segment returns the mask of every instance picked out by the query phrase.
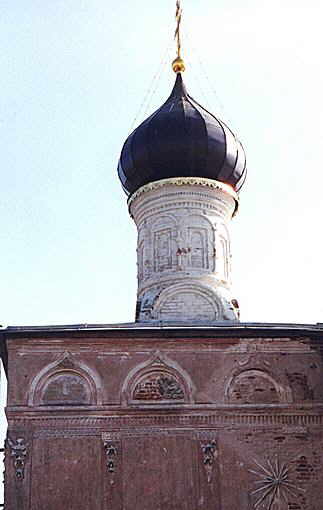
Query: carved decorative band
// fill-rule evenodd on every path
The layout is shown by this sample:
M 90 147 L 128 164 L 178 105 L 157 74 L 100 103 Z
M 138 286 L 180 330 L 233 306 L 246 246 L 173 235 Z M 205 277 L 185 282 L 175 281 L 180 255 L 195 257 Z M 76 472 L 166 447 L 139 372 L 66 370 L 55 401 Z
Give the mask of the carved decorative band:
M 50 429 L 35 431 L 33 435 L 33 439 L 45 439 L 49 438 L 62 439 L 66 439 L 83 437 L 87 437 L 100 436 L 100 431 L 97 430 L 97 428 L 82 428 L 76 429 L 71 430 L 65 429 L 61 430 L 55 429 Z
M 126 427 L 118 432 L 106 432 L 106 429 L 109 427 L 110 423 L 105 423 L 100 430 L 93 428 L 66 430 L 51 429 L 36 431 L 35 430 L 33 439 L 62 438 L 94 437 L 93 436 L 101 437 L 106 454 L 108 449 L 110 456 L 109 445 L 113 444 L 116 449 L 115 454 L 120 457 L 120 446 L 119 444 L 122 438 L 138 437 L 150 435 L 163 437 L 176 436 L 186 437 L 192 439 L 196 439 L 202 441 L 208 441 L 215 438 L 213 429 L 210 431 L 204 429 L 200 430 L 185 428 L 186 429 L 174 428 L 159 428 L 155 426 L 150 426 L 143 428 Z
M 126 429 L 121 432 L 116 433 L 104 432 L 102 434 L 102 440 L 105 442 L 113 440 L 114 441 L 121 439 L 122 438 L 141 437 L 145 437 L 148 435 L 156 437 L 171 437 L 175 436 L 186 437 L 191 439 L 195 438 L 200 439 L 199 433 L 194 430 L 196 429 L 173 429 L 169 428 L 167 429 L 163 429 L 155 427 L 149 427 L 144 429 L 140 428 L 136 428 Z M 214 431 L 204 431 L 203 439 L 209 439 L 210 434 L 214 435 Z
M 159 180 L 145 185 L 140 188 L 129 197 L 128 202 L 129 210 L 132 203 L 141 195 L 145 193 L 159 189 L 165 186 L 173 185 L 174 186 L 181 186 L 185 185 L 196 186 L 196 185 L 214 189 L 222 191 L 230 195 L 236 202 L 236 213 L 239 203 L 239 199 L 237 194 L 232 187 L 226 184 L 216 180 L 204 178 L 190 177 L 183 177 L 179 178 L 172 178 Z
M 318 426 L 323 427 L 323 415 L 289 414 L 270 415 L 252 414 L 220 414 L 216 415 L 179 415 L 113 416 L 98 418 L 75 417 L 57 418 L 33 418 L 34 437 L 40 437 L 44 434 L 66 434 L 66 428 L 69 428 L 69 434 L 84 434 L 82 427 L 92 428 L 91 433 L 103 431 L 108 427 L 115 428 L 123 427 L 160 426 L 208 426 L 225 427 L 229 425 L 238 426 L 256 426 L 260 427 L 273 426 L 299 427 Z M 10 420 L 10 427 L 21 426 L 20 419 Z M 46 427 L 47 430 L 38 430 Z M 69 427 L 75 426 L 74 430 Z

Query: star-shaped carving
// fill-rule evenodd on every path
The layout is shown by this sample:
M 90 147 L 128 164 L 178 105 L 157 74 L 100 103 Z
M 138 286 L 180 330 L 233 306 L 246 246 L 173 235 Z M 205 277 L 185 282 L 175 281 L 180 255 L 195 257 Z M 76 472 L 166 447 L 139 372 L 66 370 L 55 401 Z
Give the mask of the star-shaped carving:
M 255 460 L 254 461 L 257 467 L 255 469 L 251 469 L 248 471 L 258 478 L 254 482 L 256 488 L 250 493 L 256 499 L 253 508 L 256 510 L 262 505 L 267 510 L 274 510 L 274 505 L 279 505 L 278 508 L 284 508 L 280 505 L 286 504 L 286 508 L 287 510 L 288 496 L 297 497 L 299 491 L 305 490 L 293 484 L 290 477 L 291 470 L 287 463 L 281 462 L 277 456 L 273 459 L 267 458 L 265 462 L 261 464 Z

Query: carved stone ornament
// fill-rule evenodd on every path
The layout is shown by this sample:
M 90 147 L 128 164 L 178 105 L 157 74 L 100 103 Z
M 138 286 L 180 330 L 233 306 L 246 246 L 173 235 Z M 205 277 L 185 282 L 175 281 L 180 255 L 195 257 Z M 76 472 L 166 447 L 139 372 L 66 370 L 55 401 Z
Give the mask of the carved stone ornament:
M 7 443 L 10 449 L 10 453 L 13 458 L 14 463 L 15 473 L 17 480 L 22 481 L 24 478 L 25 462 L 27 455 L 27 448 L 28 446 L 24 438 L 18 438 L 14 441 L 8 438 Z
M 280 509 L 289 509 L 288 498 L 292 497 L 297 498 L 299 491 L 304 492 L 304 489 L 294 484 L 291 479 L 291 467 L 286 463 L 281 461 L 277 455 L 273 458 L 267 458 L 262 464 L 254 459 L 255 468 L 248 471 L 256 477 L 254 481 L 255 489 L 250 493 L 254 500 L 253 507 L 254 510 L 261 509 L 269 510 Z
M 106 463 L 107 469 L 109 474 L 115 473 L 117 464 L 117 460 L 118 450 L 117 446 L 110 440 L 106 439 L 103 444 L 104 444 L 104 448 L 106 457 Z
M 209 441 L 201 443 L 201 447 L 203 455 L 203 464 L 206 472 L 207 478 L 208 483 L 211 483 L 215 464 L 215 461 L 218 455 L 217 444 L 218 443 L 214 440 Z

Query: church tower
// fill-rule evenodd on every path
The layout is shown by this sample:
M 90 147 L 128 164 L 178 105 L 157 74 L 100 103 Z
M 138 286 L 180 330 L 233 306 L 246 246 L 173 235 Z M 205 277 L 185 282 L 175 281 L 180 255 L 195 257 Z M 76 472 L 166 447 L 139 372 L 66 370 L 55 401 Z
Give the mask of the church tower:
M 130 215 L 135 221 L 138 231 L 137 259 L 138 275 L 138 288 L 136 314 L 136 321 L 187 321 L 194 322 L 237 321 L 239 317 L 238 301 L 231 291 L 231 272 L 230 221 L 237 211 L 239 201 L 238 194 L 246 178 L 246 159 L 242 145 L 227 125 L 201 106 L 187 91 L 182 77 L 185 67 L 180 55 L 180 44 L 178 54 L 173 64 L 173 69 L 177 75 L 174 87 L 169 97 L 162 106 L 130 134 L 122 149 L 118 171 L 123 188 L 129 196 L 128 201 Z
M 138 228 L 138 290 L 136 322 L 123 324 L 89 324 L 0 328 L 0 353 L 8 380 L 7 416 L 8 430 L 5 446 L 5 510 L 322 510 L 323 462 L 323 325 L 240 323 L 237 301 L 231 290 L 230 222 L 238 208 L 238 195 L 246 176 L 246 163 L 243 148 L 230 129 L 191 97 L 183 84 L 184 64 L 180 54 L 180 5 L 177 1 L 177 57 L 173 63 L 177 81 L 167 101 L 131 134 L 124 144 L 119 162 L 119 177 L 128 196 L 129 211 Z

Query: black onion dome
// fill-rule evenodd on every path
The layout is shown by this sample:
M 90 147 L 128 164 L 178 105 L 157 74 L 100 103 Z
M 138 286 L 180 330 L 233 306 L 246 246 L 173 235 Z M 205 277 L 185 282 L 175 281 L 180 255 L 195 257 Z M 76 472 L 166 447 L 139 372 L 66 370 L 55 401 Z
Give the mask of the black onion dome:
M 175 85 L 170 96 L 162 106 L 130 134 L 123 147 L 118 168 L 119 177 L 126 192 L 131 194 L 144 185 L 162 179 L 177 177 L 201 177 L 216 180 L 230 185 L 238 192 L 245 181 L 246 173 L 246 160 L 244 151 L 242 146 L 230 129 L 222 122 L 196 102 L 187 92 L 183 83 L 180 72 L 176 79 Z

